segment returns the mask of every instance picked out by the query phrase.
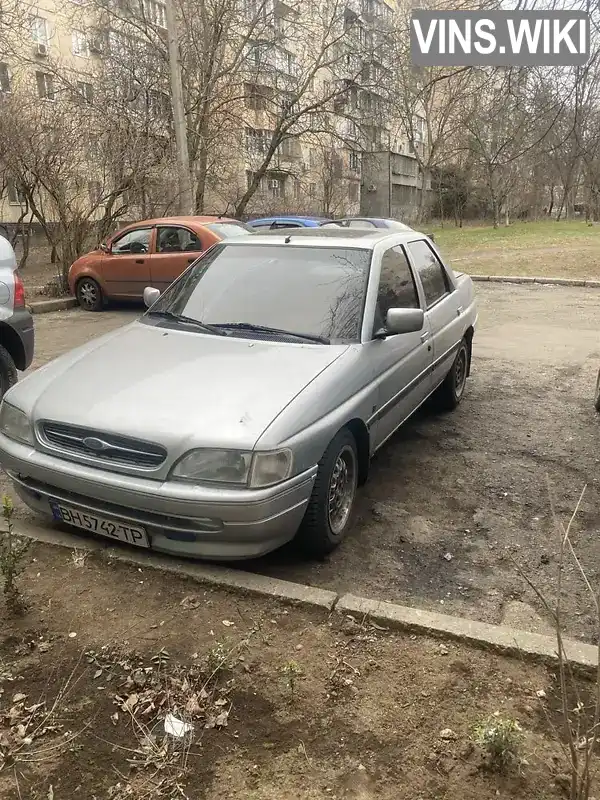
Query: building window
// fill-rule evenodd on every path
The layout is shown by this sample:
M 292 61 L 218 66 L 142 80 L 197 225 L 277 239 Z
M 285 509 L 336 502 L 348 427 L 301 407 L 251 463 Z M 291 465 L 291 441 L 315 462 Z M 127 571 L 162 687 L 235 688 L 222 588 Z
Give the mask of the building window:
M 7 64 L 0 62 L 0 92 L 5 93 L 10 93 L 11 89 L 10 82 L 10 76 Z
M 143 0 L 143 10 L 146 21 L 158 27 L 166 29 L 166 7 L 164 3 L 156 0 Z
M 348 194 L 350 202 L 357 202 L 359 198 L 358 183 L 354 182 L 350 182 Z
M 73 55 L 88 58 L 90 54 L 89 47 L 89 43 L 86 35 L 83 31 L 77 30 L 72 31 L 72 51 Z
M 263 154 L 268 151 L 272 138 L 273 132 L 269 130 L 257 129 L 247 127 L 245 130 L 245 139 L 247 151 L 251 153 L 259 153 Z
M 425 135 L 425 119 L 419 116 L 414 116 L 414 136 L 415 142 L 423 142 Z
M 284 178 L 269 178 L 267 184 L 268 191 L 270 195 L 274 198 L 284 198 Z
M 26 198 L 24 193 L 13 181 L 9 181 L 7 185 L 7 189 L 8 199 L 10 205 L 18 205 L 20 206 L 26 204 Z
M 360 172 L 360 158 L 359 153 L 353 151 L 349 152 L 349 167 L 351 171 L 356 172 Z
M 310 183 L 308 187 L 308 194 L 311 199 L 312 199 L 316 198 L 317 194 L 317 184 L 315 183 Z
M 40 98 L 53 101 L 55 98 L 55 92 L 54 79 L 52 75 L 42 72 L 35 72 L 38 94 Z
M 102 197 L 102 187 L 99 181 L 92 180 L 88 182 L 88 192 L 90 204 L 93 206 L 96 206 L 100 204 Z
M 47 20 L 38 16 L 33 16 L 31 19 L 31 33 L 33 41 L 37 44 L 48 45 L 49 38 L 48 33 Z
M 245 84 L 244 88 L 245 96 L 245 103 L 247 108 L 255 110 L 265 110 L 267 103 L 267 91 L 266 87 L 261 87 L 255 84 Z
M 77 81 L 77 92 L 86 103 L 91 104 L 93 103 L 94 94 L 93 91 L 93 85 L 87 82 Z

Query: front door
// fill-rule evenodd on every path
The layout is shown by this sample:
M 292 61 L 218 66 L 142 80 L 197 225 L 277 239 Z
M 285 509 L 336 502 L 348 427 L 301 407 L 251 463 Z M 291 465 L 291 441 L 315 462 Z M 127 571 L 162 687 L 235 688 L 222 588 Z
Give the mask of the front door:
M 141 298 L 145 287 L 151 284 L 150 265 L 150 257 L 152 250 L 152 242 L 153 230 L 150 226 L 131 229 L 115 238 L 111 243 L 110 252 L 103 257 L 101 271 L 105 286 L 107 295 L 114 297 L 122 297 Z
M 409 256 L 422 284 L 426 305 L 426 316 L 431 330 L 433 349 L 432 389 L 442 382 L 452 366 L 462 334 L 463 323 L 461 317 L 461 309 L 457 309 L 453 294 L 454 288 L 445 268 L 427 241 L 419 240 L 408 244 Z
M 151 259 L 151 285 L 163 291 L 201 254 L 204 248 L 198 235 L 184 226 L 159 226 L 157 230 L 156 243 L 156 250 Z
M 384 339 L 375 339 L 366 345 L 373 364 L 375 380 L 378 386 L 378 404 L 370 423 L 374 448 L 380 446 L 423 401 L 431 391 L 430 367 L 432 362 L 432 348 L 427 321 L 421 331 L 389 336 Z M 373 333 L 384 326 L 387 311 L 391 308 L 421 308 L 413 274 L 403 249 L 398 246 L 389 249 L 383 253 Z

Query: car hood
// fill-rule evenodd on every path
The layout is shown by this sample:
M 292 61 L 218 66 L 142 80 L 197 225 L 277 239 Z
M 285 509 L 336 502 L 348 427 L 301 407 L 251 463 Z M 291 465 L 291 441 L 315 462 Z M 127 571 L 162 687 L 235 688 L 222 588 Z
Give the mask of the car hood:
M 30 414 L 34 421 L 49 419 L 162 443 L 173 451 L 199 446 L 252 448 L 263 431 L 294 398 L 318 375 L 346 351 L 347 346 L 277 343 L 180 331 L 136 322 L 71 352 L 33 373 L 11 389 L 6 399 Z

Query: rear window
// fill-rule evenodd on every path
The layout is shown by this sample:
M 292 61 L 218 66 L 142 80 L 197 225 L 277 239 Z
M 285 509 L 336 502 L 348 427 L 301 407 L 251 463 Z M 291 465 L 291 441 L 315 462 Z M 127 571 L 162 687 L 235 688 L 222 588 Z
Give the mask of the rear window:
M 240 222 L 217 222 L 204 224 L 206 228 L 216 233 L 224 239 L 242 236 L 253 232 L 252 228 Z

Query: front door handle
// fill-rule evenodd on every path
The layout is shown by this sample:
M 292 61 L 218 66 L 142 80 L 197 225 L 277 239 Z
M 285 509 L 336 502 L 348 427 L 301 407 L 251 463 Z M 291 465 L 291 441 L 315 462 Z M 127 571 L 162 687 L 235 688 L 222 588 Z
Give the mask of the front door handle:
M 459 306 L 457 309 L 457 315 L 459 316 L 463 313 L 463 309 L 464 310 L 462 306 Z
M 420 338 L 421 340 L 421 342 L 426 342 L 429 337 L 429 332 L 426 332 L 422 334 Z
M 144 259 L 136 259 L 135 263 L 140 264 L 145 264 Z
M 188 263 L 191 263 L 195 261 L 196 259 L 196 257 L 190 257 L 192 258 L 188 258 Z

